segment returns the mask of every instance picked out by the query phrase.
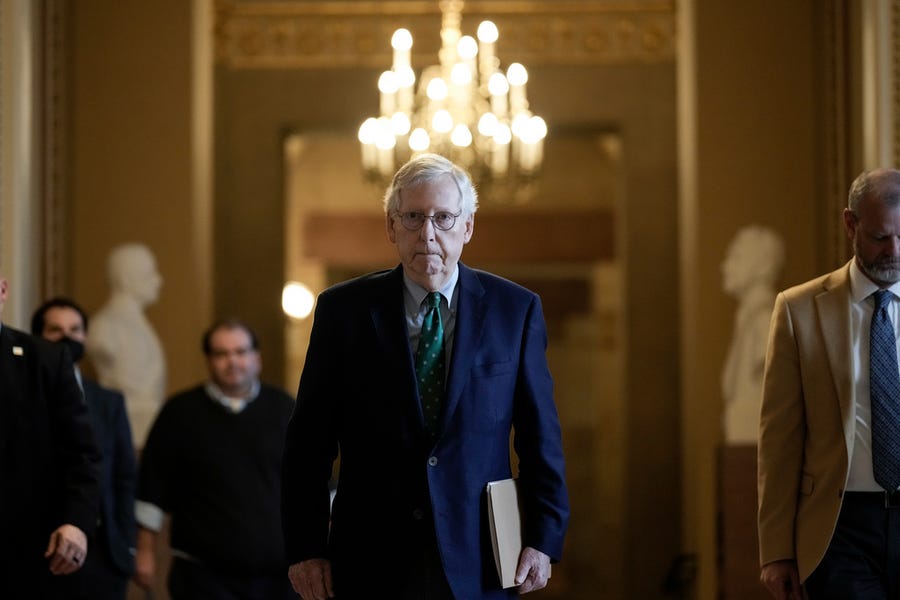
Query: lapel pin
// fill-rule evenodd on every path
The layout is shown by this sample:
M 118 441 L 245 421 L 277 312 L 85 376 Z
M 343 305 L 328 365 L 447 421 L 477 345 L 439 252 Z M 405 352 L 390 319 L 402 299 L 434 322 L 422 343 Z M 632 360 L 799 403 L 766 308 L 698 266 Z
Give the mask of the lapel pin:
M 18 356 L 22 356 L 24 355 L 24 351 L 22 347 L 20 346 L 14 346 L 13 345 L 12 350 L 13 355 Z

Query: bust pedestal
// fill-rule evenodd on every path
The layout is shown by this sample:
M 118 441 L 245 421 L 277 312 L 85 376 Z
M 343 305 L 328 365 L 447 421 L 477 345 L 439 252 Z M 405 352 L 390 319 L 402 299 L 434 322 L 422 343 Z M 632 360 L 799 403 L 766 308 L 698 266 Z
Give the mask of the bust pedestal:
M 757 445 L 751 443 L 731 444 L 727 443 L 720 446 L 718 459 L 719 507 L 718 545 L 719 587 L 721 600 L 770 600 L 770 596 L 759 580 L 759 559 L 757 529 Z

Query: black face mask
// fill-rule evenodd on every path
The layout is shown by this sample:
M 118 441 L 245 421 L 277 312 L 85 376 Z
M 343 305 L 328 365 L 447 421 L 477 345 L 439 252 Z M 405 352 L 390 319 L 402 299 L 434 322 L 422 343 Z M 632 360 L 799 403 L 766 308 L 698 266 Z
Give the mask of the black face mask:
M 57 342 L 68 348 L 73 363 L 78 363 L 81 359 L 83 357 L 85 348 L 83 343 L 68 337 L 63 337 Z

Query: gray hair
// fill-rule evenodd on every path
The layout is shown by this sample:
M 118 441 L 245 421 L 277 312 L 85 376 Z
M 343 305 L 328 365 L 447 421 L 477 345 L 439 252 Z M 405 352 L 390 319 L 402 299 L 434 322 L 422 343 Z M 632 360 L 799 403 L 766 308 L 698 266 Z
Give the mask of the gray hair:
M 450 175 L 460 192 L 460 207 L 464 217 L 474 214 L 478 207 L 477 192 L 469 174 L 462 168 L 443 156 L 430 153 L 425 153 L 414 157 L 400 168 L 395 174 L 383 197 L 384 210 L 386 214 L 390 215 L 398 211 L 400 200 L 400 193 L 402 189 L 415 187 L 423 183 L 430 182 L 444 175 Z
M 891 208 L 900 205 L 900 171 L 892 169 L 881 168 L 868 171 L 863 171 L 851 184 L 848 196 L 848 209 L 857 215 L 861 201 L 872 193 L 877 193 L 882 202 Z

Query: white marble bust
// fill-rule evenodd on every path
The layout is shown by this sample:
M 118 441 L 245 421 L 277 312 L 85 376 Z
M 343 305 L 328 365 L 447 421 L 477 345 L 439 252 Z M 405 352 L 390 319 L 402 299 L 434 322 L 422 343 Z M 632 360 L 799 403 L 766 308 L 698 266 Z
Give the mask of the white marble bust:
M 769 326 L 776 293 L 775 285 L 781 274 L 785 259 L 783 240 L 772 230 L 758 226 L 749 226 L 740 230 L 733 239 L 722 264 L 723 290 L 737 300 L 732 337 L 722 374 L 721 383 L 724 402 L 723 422 L 724 436 L 727 444 L 757 443 L 765 358 Z
M 157 300 L 162 281 L 153 255 L 147 247 L 139 244 L 124 244 L 113 249 L 108 258 L 107 269 L 111 296 L 92 318 L 90 333 L 87 340 L 87 351 L 97 372 L 100 384 L 123 392 L 135 444 L 142 448 L 147 433 L 164 398 L 166 383 L 166 365 L 161 344 L 152 326 L 144 314 L 144 308 Z

